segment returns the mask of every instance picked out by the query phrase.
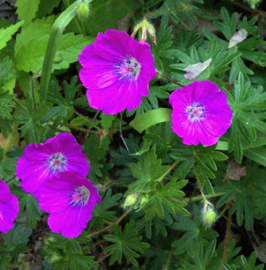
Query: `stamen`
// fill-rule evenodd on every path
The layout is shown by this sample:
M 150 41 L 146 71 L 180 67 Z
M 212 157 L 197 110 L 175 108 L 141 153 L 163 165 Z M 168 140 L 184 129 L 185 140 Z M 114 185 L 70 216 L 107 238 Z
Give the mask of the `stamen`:
M 80 187 L 75 186 L 75 192 L 72 193 L 68 193 L 68 196 L 72 198 L 71 199 L 70 203 L 72 206 L 79 205 L 81 206 L 86 205 L 90 197 L 90 192 L 88 188 L 84 186 L 80 186 Z
M 132 80 L 133 79 L 137 79 L 138 76 L 140 72 L 141 67 L 139 63 L 133 58 L 129 58 L 129 56 L 126 56 L 123 61 L 120 61 L 116 64 L 113 66 L 117 69 L 114 72 L 114 74 L 120 76 L 118 80 L 124 79 L 128 79 Z
M 192 122 L 197 122 L 205 118 L 206 114 L 205 113 L 205 109 L 203 105 L 204 104 L 198 103 L 193 103 L 186 108 L 186 113 L 188 117 L 188 119 Z
M 48 158 L 47 163 L 48 164 L 46 164 L 48 168 L 52 173 L 52 174 L 56 174 L 57 173 L 65 170 L 67 160 L 65 156 L 60 153 L 56 153 L 54 154 Z

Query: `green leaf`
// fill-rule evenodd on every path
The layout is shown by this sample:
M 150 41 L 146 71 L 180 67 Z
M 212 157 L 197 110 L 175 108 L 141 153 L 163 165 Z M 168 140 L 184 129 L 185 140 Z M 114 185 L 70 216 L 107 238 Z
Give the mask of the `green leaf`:
M 132 220 L 126 224 L 123 232 L 121 228 L 114 223 L 113 228 L 114 235 L 103 235 L 104 239 L 110 242 L 114 243 L 105 249 L 106 252 L 112 252 L 109 262 L 109 266 L 113 265 L 117 260 L 120 265 L 122 262 L 122 254 L 126 257 L 127 262 L 132 264 L 137 267 L 138 265 L 136 258 L 140 257 L 139 253 L 143 253 L 143 249 L 149 248 L 149 243 L 141 242 L 142 236 L 139 235 L 137 231 L 134 230 L 134 221 Z
M 20 187 L 13 187 L 12 192 L 17 196 L 19 200 L 19 207 L 20 211 L 17 218 L 19 220 L 22 216 L 23 213 L 26 213 L 26 225 L 29 226 L 33 227 L 35 229 L 37 226 L 37 221 L 39 221 L 41 217 L 42 212 L 39 208 L 39 204 L 37 200 L 34 198 L 32 194 L 25 193 Z
M 117 218 L 117 213 L 118 212 L 109 210 L 111 208 L 115 206 L 119 205 L 118 201 L 122 196 L 121 192 L 114 195 L 112 195 L 112 190 L 108 189 L 103 198 L 101 203 L 100 204 L 96 204 L 93 213 L 93 217 L 90 226 L 96 226 L 99 230 L 102 229 L 104 224 L 105 220 L 111 221 L 115 221 Z
M 29 238 L 32 232 L 32 229 L 26 229 L 28 230 L 23 229 L 21 224 L 17 225 L 13 229 L 2 235 L 3 238 L 11 256 L 13 260 L 17 263 L 19 253 L 23 253 L 27 252 L 29 248 L 28 249 L 27 243 L 29 242 Z
M 180 191 L 181 187 L 182 188 L 187 184 L 186 180 L 176 182 L 169 182 L 164 187 L 161 183 L 157 183 L 155 192 L 150 192 L 150 196 L 148 200 L 144 205 L 142 209 L 146 212 L 145 219 L 150 219 L 157 215 L 160 219 L 164 219 L 165 215 L 165 208 L 173 215 L 177 213 L 184 215 L 189 215 L 189 213 L 184 207 L 188 204 L 176 198 L 185 196 L 184 191 Z
M 25 25 L 26 25 L 34 19 L 39 5 L 40 0 L 17 0 L 15 5 L 17 8 L 17 9 L 16 13 L 18 14 L 18 18 L 25 21 Z
M 243 151 L 244 156 L 245 156 L 261 165 L 266 166 L 266 148 L 264 147 L 257 147 L 259 148 L 254 148 L 248 149 Z
M 98 0 L 91 3 L 91 7 L 92 11 L 89 16 L 88 20 L 87 20 L 85 25 L 86 29 L 86 32 L 96 36 L 100 32 L 105 32 L 106 30 L 111 28 L 116 29 L 117 27 L 117 21 L 125 17 L 128 12 L 134 17 L 132 12 L 136 9 L 141 8 L 141 4 L 133 0 Z
M 0 50 L 6 46 L 8 41 L 12 38 L 12 34 L 13 36 L 22 25 L 23 25 L 24 21 L 22 21 L 3 29 L 2 27 L 0 30 Z
M 135 191 L 135 192 L 140 190 L 144 191 L 146 189 L 154 189 L 155 185 L 155 182 L 160 180 L 165 174 L 169 168 L 168 166 L 161 166 L 161 160 L 156 158 L 158 157 L 157 156 L 155 152 L 155 145 L 150 151 L 145 153 L 143 159 L 139 160 L 137 164 L 131 164 L 130 166 L 133 176 L 139 180 L 135 181 L 129 185 L 129 189 L 128 192 Z
M 46 49 L 51 28 L 55 20 L 55 16 L 49 16 L 41 19 L 37 19 L 22 29 L 21 33 L 17 37 L 17 41 L 15 47 L 15 57 L 17 68 L 26 72 L 30 72 L 38 73 L 42 67 L 43 62 Z M 58 46 L 57 53 L 56 61 L 54 62 L 53 69 L 59 69 L 68 68 L 70 63 L 77 61 L 77 58 L 83 48 L 87 45 L 92 43 L 94 39 L 90 37 L 85 37 L 82 35 L 75 35 L 72 33 L 65 33 L 61 38 Z
M 17 158 L 10 158 L 3 160 L 4 149 L 0 148 L 0 154 L 1 158 L 0 165 L 0 179 L 4 179 L 7 180 L 14 176 L 14 174 L 16 167 L 17 162 Z
M 141 132 L 150 127 L 156 124 L 163 122 L 170 121 L 171 119 L 171 115 L 172 109 L 160 108 L 158 109 L 157 109 L 147 112 L 146 113 L 136 117 L 136 118 L 129 123 L 130 127 L 131 126 L 139 132 L 141 133 Z
M 27 144 L 31 143 L 35 143 L 37 144 L 45 140 L 46 139 L 45 134 L 46 129 L 45 126 L 41 125 L 40 122 L 43 118 L 47 108 L 45 106 L 41 107 L 42 106 L 38 107 L 35 111 L 32 111 L 31 104 L 30 106 L 29 101 L 27 98 L 27 107 L 24 106 L 19 103 L 16 104 L 17 108 L 20 113 L 20 115 L 15 119 L 16 123 L 23 124 L 21 128 L 21 136 L 25 138 Z

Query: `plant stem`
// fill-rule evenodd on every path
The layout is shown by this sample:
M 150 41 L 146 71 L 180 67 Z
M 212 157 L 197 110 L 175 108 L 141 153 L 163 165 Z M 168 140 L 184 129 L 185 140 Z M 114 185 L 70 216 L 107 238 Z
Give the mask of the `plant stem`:
M 76 7 L 79 3 L 76 1 L 71 5 L 64 11 L 61 14 L 56 20 L 53 25 L 50 34 L 45 54 L 44 61 L 42 67 L 40 87 L 40 101 L 45 102 L 47 98 L 47 94 L 49 87 L 50 79 L 53 67 L 54 61 L 60 38 L 61 38 L 63 32 L 66 27 L 76 15 Z
M 118 225 L 124 218 L 132 209 L 132 207 L 131 207 L 126 211 L 113 223 L 104 228 L 99 231 L 97 231 L 88 235 L 87 237 L 89 238 L 95 235 L 101 234 L 100 233 L 105 231 L 111 228 L 113 224 L 117 224 Z
M 193 202 L 202 200 L 202 195 L 200 196 L 194 196 L 196 197 L 182 199 L 181 201 L 188 202 Z M 218 197 L 222 196 L 226 193 L 222 192 L 224 193 L 209 194 L 205 195 L 205 197 L 206 199 Z
M 197 183 L 198 186 L 203 200 L 205 204 L 207 201 L 208 203 L 208 201 L 205 196 L 200 182 L 198 175 L 196 171 L 195 165 L 194 167 L 193 165 L 193 170 Z
M 184 85 L 180 84 L 169 77 L 168 77 L 160 72 L 158 70 L 157 72 L 157 76 L 161 77 L 173 83 L 174 84 L 178 85 L 179 86 L 184 87 Z
M 175 161 L 169 168 L 161 177 L 156 180 L 158 181 L 162 181 L 167 174 L 170 173 L 171 170 L 175 167 L 176 167 L 179 162 L 180 161 Z
M 173 253 L 173 249 L 171 249 L 169 256 L 167 260 L 167 262 L 164 268 L 164 270 L 168 270 L 168 267 L 170 263 Z
M 226 234 L 224 242 L 223 260 L 223 263 L 227 262 L 226 261 L 228 247 L 230 239 L 230 231 L 232 220 L 232 216 L 230 212 L 231 206 L 231 204 L 230 206 L 228 202 L 229 209 L 228 210 L 228 217 L 227 221 Z
M 61 126 L 63 126 L 67 127 L 71 129 L 77 130 L 85 133 L 91 132 L 91 133 L 94 131 L 90 131 L 87 129 L 82 128 L 74 126 L 68 124 L 60 123 Z

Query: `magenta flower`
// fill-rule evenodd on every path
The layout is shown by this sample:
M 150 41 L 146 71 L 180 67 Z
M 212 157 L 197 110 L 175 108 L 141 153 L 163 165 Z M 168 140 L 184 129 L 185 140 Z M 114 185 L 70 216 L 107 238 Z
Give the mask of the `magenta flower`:
M 82 66 L 79 75 L 83 84 L 87 89 L 87 96 L 89 104 L 92 108 L 103 111 L 104 114 L 115 114 L 125 109 L 129 111 L 137 107 L 141 104 L 142 96 L 147 96 L 149 81 L 156 76 L 156 72 L 153 57 L 150 51 L 150 47 L 148 43 L 136 41 L 126 33 L 119 31 L 110 29 L 105 32 L 105 34 L 99 33 L 93 45 L 90 45 L 84 48 L 79 57 L 79 60 Z
M 224 134 L 231 125 L 232 112 L 228 104 L 225 92 L 219 90 L 217 85 L 210 81 L 196 81 L 191 84 L 186 86 L 186 87 L 175 90 L 170 96 L 169 101 L 173 108 L 172 117 L 172 121 L 173 125 L 172 128 L 175 133 L 183 139 L 183 143 L 189 145 L 197 145 L 201 143 L 206 146 L 210 146 L 218 142 L 218 137 Z
M 78 172 L 81 176 L 86 177 L 89 171 L 89 164 L 86 159 L 86 154 L 82 153 L 82 147 L 76 143 L 75 137 L 68 133 L 60 133 L 54 138 L 48 139 L 45 143 L 41 143 L 37 145 L 33 143 L 28 145 L 24 151 L 23 156 L 18 161 L 16 169 L 17 177 L 22 180 L 20 184 L 25 192 L 33 193 L 36 198 L 38 198 L 39 187 L 45 180 L 52 176 L 64 171 L 73 171 Z
M 0 232 L 5 233 L 14 227 L 14 222 L 18 214 L 19 210 L 19 203 L 17 197 L 10 193 L 9 186 L 2 180 L 0 180 Z
M 79 175 L 75 172 L 61 172 L 43 183 L 40 189 L 39 208 L 49 213 L 48 224 L 52 232 L 59 233 L 61 232 L 63 236 L 71 238 L 79 236 L 86 227 L 89 220 L 91 220 L 91 215 L 93 211 L 95 204 L 101 202 L 101 199 L 98 194 L 97 191 L 92 182 Z

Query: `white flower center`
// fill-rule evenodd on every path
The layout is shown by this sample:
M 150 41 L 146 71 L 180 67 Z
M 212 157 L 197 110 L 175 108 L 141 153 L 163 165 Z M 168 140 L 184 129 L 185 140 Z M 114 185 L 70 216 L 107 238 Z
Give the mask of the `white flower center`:
M 60 153 L 56 153 L 54 154 L 48 158 L 47 162 L 47 166 L 52 173 L 55 174 L 57 173 L 65 170 L 67 160 L 65 156 Z
M 203 105 L 204 104 L 198 103 L 192 103 L 191 105 L 187 106 L 186 111 L 186 115 L 187 113 L 188 119 L 192 122 L 197 122 L 205 118 L 205 109 Z
M 84 186 L 80 186 L 80 187 L 75 186 L 75 192 L 71 193 L 68 193 L 68 196 L 72 197 L 71 198 L 70 204 L 73 206 L 78 205 L 82 206 L 87 204 L 88 201 L 90 197 L 90 193 L 89 189 Z
M 141 68 L 140 64 L 138 63 L 136 59 L 132 58 L 129 58 L 129 56 L 126 56 L 123 61 L 119 61 L 114 67 L 116 68 L 115 73 L 115 74 L 119 76 L 119 80 L 124 79 L 137 79 L 138 76 L 140 72 Z

